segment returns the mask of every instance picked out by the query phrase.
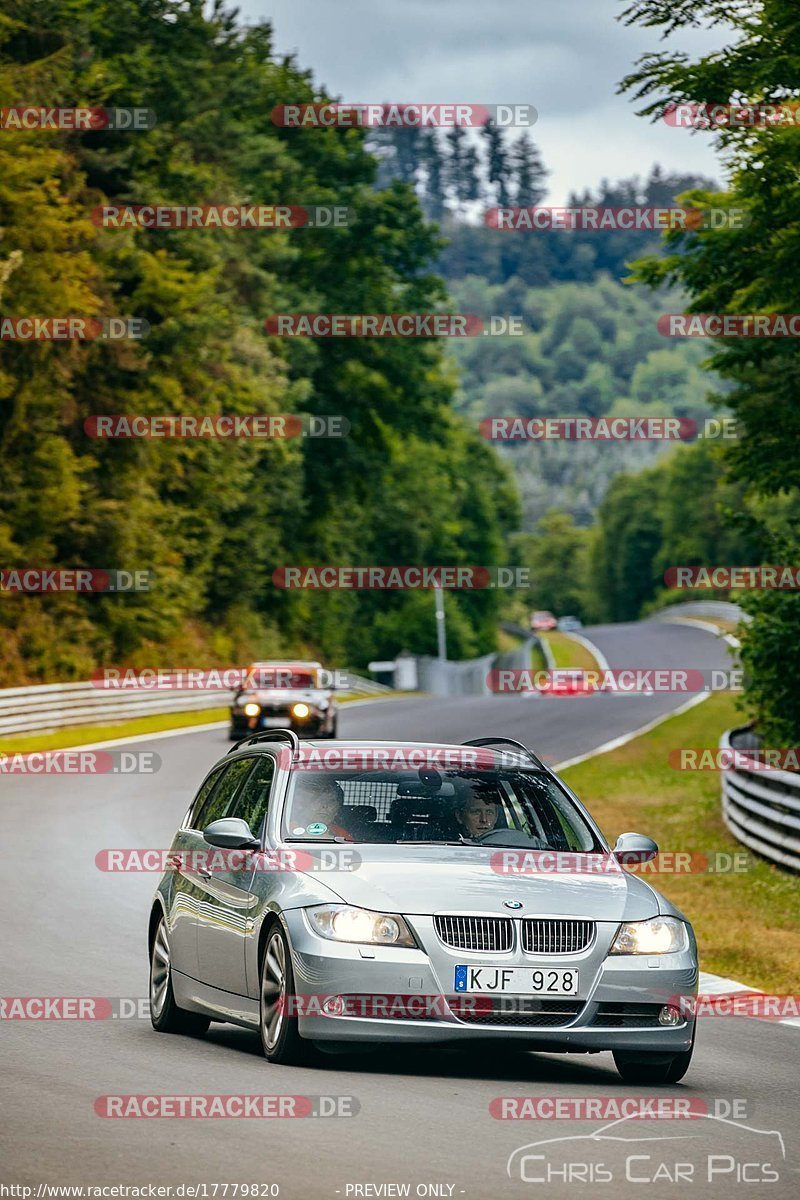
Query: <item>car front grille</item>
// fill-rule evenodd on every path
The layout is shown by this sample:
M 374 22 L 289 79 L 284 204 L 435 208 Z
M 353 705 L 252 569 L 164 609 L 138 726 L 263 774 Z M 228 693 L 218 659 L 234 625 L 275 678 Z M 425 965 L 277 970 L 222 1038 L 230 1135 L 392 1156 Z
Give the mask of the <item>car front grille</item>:
M 459 916 L 443 915 L 434 917 L 435 929 L 441 941 L 446 945 L 454 948 L 482 952 L 503 952 L 511 949 L 513 941 L 513 924 L 512 919 L 501 917 Z
M 566 1025 L 573 1021 L 586 1003 L 582 1000 L 568 1000 L 562 1001 L 524 997 L 493 997 L 462 994 L 448 997 L 448 1002 L 453 1013 L 460 1021 L 474 1025 L 516 1027 L 556 1027 Z
M 595 935 L 595 922 L 586 920 L 525 918 L 522 922 L 522 947 L 525 952 L 540 955 L 563 955 L 581 952 L 591 945 Z

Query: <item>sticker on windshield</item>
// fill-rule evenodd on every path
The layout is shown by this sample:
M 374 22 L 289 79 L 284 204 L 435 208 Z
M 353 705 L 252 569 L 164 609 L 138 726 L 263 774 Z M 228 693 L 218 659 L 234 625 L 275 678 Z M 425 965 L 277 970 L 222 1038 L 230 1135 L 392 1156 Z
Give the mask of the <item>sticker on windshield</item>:
M 293 836 L 298 836 L 302 835 L 306 832 L 305 827 L 296 827 L 291 830 Z
M 306 827 L 306 832 L 313 835 L 323 834 L 328 831 L 328 827 L 325 823 L 317 822 L 311 824 Z

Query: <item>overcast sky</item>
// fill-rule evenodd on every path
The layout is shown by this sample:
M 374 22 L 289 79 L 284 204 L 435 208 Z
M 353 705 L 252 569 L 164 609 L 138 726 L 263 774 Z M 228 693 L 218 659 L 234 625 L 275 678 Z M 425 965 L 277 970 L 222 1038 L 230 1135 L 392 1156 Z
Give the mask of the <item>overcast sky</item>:
M 629 99 L 615 95 L 616 85 L 640 53 L 660 48 L 658 31 L 623 27 L 615 18 L 625 5 L 619 0 L 415 0 L 242 0 L 243 19 L 263 18 L 272 22 L 278 53 L 296 52 L 300 66 L 311 70 L 317 82 L 346 101 L 533 103 L 540 117 L 532 133 L 551 172 L 549 203 L 561 203 L 570 190 L 596 185 L 604 176 L 614 179 L 647 172 L 656 160 L 668 170 L 699 172 L 720 179 L 721 171 L 706 133 L 693 134 L 637 117 Z M 667 44 L 694 54 L 719 47 L 724 35 L 718 30 L 683 32 Z

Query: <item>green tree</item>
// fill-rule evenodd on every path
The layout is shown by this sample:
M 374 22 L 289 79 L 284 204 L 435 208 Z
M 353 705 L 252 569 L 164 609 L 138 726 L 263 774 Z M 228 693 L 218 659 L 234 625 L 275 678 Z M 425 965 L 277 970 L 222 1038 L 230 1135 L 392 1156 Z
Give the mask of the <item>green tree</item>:
M 518 543 L 519 552 L 531 573 L 531 588 L 528 597 L 529 607 L 549 610 L 561 615 L 587 616 L 587 581 L 589 532 L 576 526 L 570 514 L 552 508 L 538 522 L 533 533 L 521 536 Z
M 143 568 L 154 573 L 156 592 L 129 596 L 36 598 L 0 604 L 0 620 L 7 630 L 0 668 L 40 677 L 75 677 L 100 660 L 215 661 L 241 655 L 313 651 L 356 666 L 372 656 L 369 628 L 377 612 L 393 611 L 398 632 L 419 600 L 404 593 L 285 593 L 272 584 L 272 571 L 285 563 L 503 562 L 506 532 L 519 522 L 513 488 L 490 447 L 452 413 L 453 379 L 440 344 L 428 339 L 281 340 L 264 335 L 264 317 L 282 311 L 364 312 L 427 311 L 446 304 L 445 290 L 431 268 L 440 245 L 407 182 L 374 191 L 376 164 L 363 130 L 276 129 L 265 116 L 280 102 L 321 103 L 328 98 L 293 60 L 274 56 L 269 25 L 239 27 L 234 13 L 198 1 L 10 0 L 0 31 L 0 102 L 151 107 L 156 126 L 143 134 L 105 131 L 22 135 L 0 139 L 3 311 L 8 314 L 57 313 L 145 318 L 152 330 L 143 342 L 0 344 L 0 447 L 4 484 L 0 502 L 0 547 L 7 562 Z M 343 414 L 353 426 L 344 439 L 96 441 L 83 433 L 87 416 L 118 413 L 273 413 Z M 87 214 L 108 199 L 178 205 L 279 202 L 345 206 L 350 219 L 344 227 L 254 231 L 97 229 Z M 499 598 L 488 592 L 458 599 L 464 646 L 491 649 Z M 420 511 L 419 481 L 424 479 L 425 521 L 392 521 L 405 505 Z
M 494 191 L 494 202 L 501 207 L 508 207 L 511 203 L 511 166 L 508 151 L 505 144 L 504 131 L 498 128 L 490 118 L 481 129 L 481 134 L 484 141 L 486 161 L 486 176 Z
M 545 168 L 539 151 L 528 132 L 524 132 L 516 140 L 511 153 L 514 169 L 515 190 L 514 201 L 516 206 L 521 207 L 537 206 L 546 194 L 546 178 L 549 172 Z
M 722 124 L 711 133 L 731 166 L 727 192 L 695 191 L 684 196 L 702 208 L 727 206 L 742 209 L 748 218 L 733 228 L 667 234 L 668 253 L 660 260 L 649 258 L 637 263 L 636 276 L 646 282 L 679 281 L 690 297 L 689 311 L 724 313 L 798 312 L 800 301 L 796 248 L 800 234 L 800 179 L 797 129 L 793 120 L 756 126 Z M 691 60 L 686 55 L 666 52 L 645 56 L 620 86 L 642 102 L 642 112 L 656 121 L 668 106 L 682 103 L 795 105 L 800 88 L 800 11 L 794 0 L 758 0 L 754 4 L 725 6 L 715 0 L 699 0 L 677 5 L 666 0 L 648 0 L 628 6 L 623 19 L 668 32 L 698 23 L 727 25 L 724 48 Z M 800 456 L 793 452 L 800 443 L 800 359 L 796 339 L 728 339 L 719 343 L 710 363 L 733 386 L 723 399 L 737 419 L 739 438 L 729 453 L 732 470 L 754 497 L 794 496 L 800 486 Z M 757 701 L 764 737 L 790 737 L 789 745 L 800 737 L 794 682 L 800 663 L 796 597 L 789 595 L 752 594 L 743 601 L 755 618 L 747 634 L 742 656 L 749 667 L 748 694 Z M 800 561 L 800 539 L 795 532 L 772 533 L 770 516 L 762 524 L 765 540 L 790 563 Z

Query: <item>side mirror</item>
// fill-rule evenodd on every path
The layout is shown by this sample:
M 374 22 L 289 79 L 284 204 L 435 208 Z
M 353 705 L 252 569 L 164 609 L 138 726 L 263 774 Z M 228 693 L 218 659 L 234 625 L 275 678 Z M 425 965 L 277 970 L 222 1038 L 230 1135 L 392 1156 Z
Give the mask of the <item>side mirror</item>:
M 247 822 L 239 818 L 223 818 L 212 822 L 203 831 L 204 840 L 213 846 L 232 849 L 260 849 L 260 840 L 254 836 Z
M 631 865 L 650 861 L 658 855 L 658 847 L 655 841 L 644 835 L 633 832 L 628 832 L 620 835 L 613 850 L 614 855 L 621 865 Z

